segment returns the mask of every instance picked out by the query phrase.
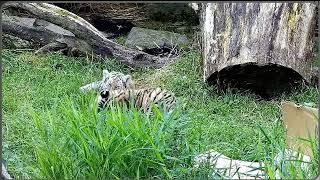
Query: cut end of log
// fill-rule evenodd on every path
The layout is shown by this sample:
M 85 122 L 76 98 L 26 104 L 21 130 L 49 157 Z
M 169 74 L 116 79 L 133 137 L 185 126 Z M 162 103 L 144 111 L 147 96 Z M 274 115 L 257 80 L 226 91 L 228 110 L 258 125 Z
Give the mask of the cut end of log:
M 282 94 L 286 94 L 291 92 L 295 89 L 300 87 L 306 83 L 305 79 L 297 72 L 290 68 L 275 64 L 259 65 L 255 63 L 246 63 L 244 64 L 229 66 L 225 68 L 220 71 L 214 73 L 207 79 L 207 83 L 211 85 L 217 85 L 220 90 L 224 91 L 228 89 L 228 88 L 248 91 L 257 95 L 264 99 L 269 100 L 277 97 Z

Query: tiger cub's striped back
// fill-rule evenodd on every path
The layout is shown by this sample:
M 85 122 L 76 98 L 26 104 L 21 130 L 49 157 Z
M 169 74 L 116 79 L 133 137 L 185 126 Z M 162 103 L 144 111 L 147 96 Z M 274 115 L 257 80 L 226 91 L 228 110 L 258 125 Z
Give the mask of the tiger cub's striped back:
M 98 106 L 100 110 L 102 109 L 113 100 L 115 101 L 113 102 L 123 103 L 121 104 L 129 105 L 130 101 L 133 100 L 134 106 L 136 108 L 140 108 L 145 112 L 150 109 L 151 105 L 154 104 L 162 106 L 166 109 L 166 111 L 170 112 L 175 108 L 176 104 L 176 98 L 173 93 L 166 91 L 168 90 L 163 90 L 159 88 L 148 88 L 144 89 L 130 89 L 120 90 L 102 91 L 99 97 L 98 102 Z

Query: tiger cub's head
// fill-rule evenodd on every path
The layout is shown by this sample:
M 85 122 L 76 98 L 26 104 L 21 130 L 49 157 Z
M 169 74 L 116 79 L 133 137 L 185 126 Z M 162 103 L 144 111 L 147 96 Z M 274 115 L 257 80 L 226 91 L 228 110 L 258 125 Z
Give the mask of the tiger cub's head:
M 122 73 L 113 71 L 111 72 L 106 71 L 108 70 L 104 70 L 103 75 L 103 79 L 101 84 L 100 91 L 120 90 L 133 89 L 134 87 L 134 83 L 131 75 L 125 75 Z
M 114 71 L 110 72 L 108 70 L 104 70 L 103 73 L 103 79 L 102 79 L 97 99 L 98 108 L 101 109 L 105 108 L 105 107 L 109 102 L 111 99 L 111 95 L 112 93 L 112 97 L 120 91 L 124 91 L 135 88 L 134 87 L 134 83 L 131 75 L 125 75 L 122 73 Z
M 101 91 L 97 98 L 97 102 L 96 102 L 98 105 L 98 111 L 100 111 L 105 108 L 105 107 L 108 103 L 110 100 L 110 92 L 108 91 Z

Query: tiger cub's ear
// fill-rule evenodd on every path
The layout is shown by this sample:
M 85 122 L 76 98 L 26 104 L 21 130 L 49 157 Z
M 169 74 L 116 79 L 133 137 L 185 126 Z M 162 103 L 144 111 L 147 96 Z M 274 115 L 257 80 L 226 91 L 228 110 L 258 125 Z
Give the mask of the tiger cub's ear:
M 103 71 L 103 80 L 107 79 L 108 77 L 109 79 L 110 74 L 108 70 L 106 69 L 104 70 Z
M 109 96 L 109 91 L 102 91 L 100 94 L 102 98 L 108 98 Z
M 130 75 L 125 75 L 123 78 L 123 83 L 125 87 L 130 88 L 134 88 L 134 83 L 132 79 L 132 76 Z

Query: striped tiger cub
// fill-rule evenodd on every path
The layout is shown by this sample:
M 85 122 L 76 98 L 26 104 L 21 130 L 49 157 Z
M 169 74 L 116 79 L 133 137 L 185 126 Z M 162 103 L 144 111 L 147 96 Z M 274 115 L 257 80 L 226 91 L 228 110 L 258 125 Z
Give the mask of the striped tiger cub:
M 84 86 L 80 87 L 80 91 L 83 92 L 87 92 L 93 90 L 95 90 L 99 92 L 104 91 L 114 90 L 123 89 L 130 89 L 134 88 L 134 83 L 132 79 L 131 75 L 125 75 L 122 73 L 114 71 L 110 72 L 107 70 L 103 70 L 103 77 L 101 81 L 99 81 L 93 82 Z
M 100 111 L 105 108 L 105 106 L 111 102 L 113 99 L 115 103 L 116 102 L 127 105 L 129 105 L 130 101 L 133 100 L 134 106 L 136 108 L 141 109 L 145 112 L 150 109 L 152 104 L 163 106 L 170 114 L 175 107 L 176 105 L 176 98 L 173 93 L 167 91 L 160 88 L 146 88 L 144 89 L 133 89 L 117 90 L 105 91 L 101 91 L 100 95 L 98 98 L 98 105 L 99 111 Z
M 123 73 L 117 72 L 110 72 L 110 73 L 105 70 L 104 72 L 103 70 L 104 78 L 102 82 L 101 83 L 99 91 L 118 90 L 130 89 L 134 88 L 134 83 L 132 79 L 131 75 L 124 75 Z

